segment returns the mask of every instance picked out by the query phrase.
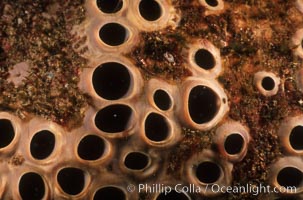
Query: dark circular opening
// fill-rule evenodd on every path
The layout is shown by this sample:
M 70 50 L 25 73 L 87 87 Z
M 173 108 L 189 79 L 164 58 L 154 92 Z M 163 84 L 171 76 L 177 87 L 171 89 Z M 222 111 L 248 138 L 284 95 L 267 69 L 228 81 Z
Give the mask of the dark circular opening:
M 79 157 L 85 160 L 96 160 L 100 158 L 104 152 L 105 144 L 102 138 L 99 137 L 95 135 L 88 135 L 81 139 L 81 140 L 78 146 L 78 153 Z
M 0 139 L 0 148 L 3 148 L 7 146 L 11 143 L 15 136 L 15 132 L 12 124 L 10 120 L 4 119 L 0 119 L 0 128 L 1 132 Z
M 162 13 L 161 7 L 157 1 L 153 0 L 141 0 L 139 4 L 139 10 L 140 14 L 145 20 L 150 21 L 154 21 L 160 18 Z
M 224 145 L 224 147 L 227 153 L 232 155 L 240 153 L 242 149 L 244 144 L 244 140 L 242 136 L 240 134 L 234 133 L 227 136 Z
M 215 116 L 217 112 L 220 105 L 219 104 L 219 99 L 217 95 L 213 90 L 208 87 L 199 85 L 195 87 L 190 91 L 188 103 L 189 113 L 192 120 L 196 123 L 200 124 L 208 122 L 212 120 Z
M 208 161 L 207 161 L 199 164 L 196 170 L 196 175 L 200 182 L 210 184 L 208 183 L 213 183 L 217 181 L 220 177 L 221 173 L 221 170 L 219 166 L 215 163 Z
M 19 184 L 19 193 L 22 199 L 25 200 L 39 200 L 43 198 L 45 194 L 45 186 L 44 182 L 42 178 L 39 174 L 31 172 L 24 174 L 21 178 Z
M 292 167 L 285 167 L 278 173 L 277 177 L 277 181 L 279 185 L 286 187 L 290 186 L 295 187 L 297 187 L 301 185 L 303 178 L 302 173 L 299 169 Z
M 123 44 L 128 38 L 128 32 L 125 27 L 117 23 L 109 23 L 107 24 L 106 24 L 100 29 L 99 34 L 100 39 L 106 44 L 110 46 L 117 46 Z
M 128 126 L 128 123 L 131 117 L 132 113 L 132 109 L 128 106 L 119 104 L 114 104 L 116 105 L 111 105 L 104 108 L 99 111 L 96 115 L 95 119 L 95 123 L 98 129 L 105 132 L 112 133 L 121 132 L 126 130 Z
M 301 125 L 294 127 L 291 132 L 289 136 L 290 145 L 291 145 L 293 149 L 298 150 L 303 150 L 303 126 L 299 126 Z
M 60 170 L 57 176 L 57 179 L 58 183 L 64 192 L 70 195 L 76 195 L 82 192 L 83 188 L 84 188 L 85 180 L 84 172 L 80 169 L 71 167 L 69 167 Z
M 95 194 L 94 196 L 94 200 L 111 200 L 109 199 L 116 200 L 125 200 L 126 198 L 126 196 L 124 192 L 119 188 L 112 186 L 107 186 L 109 187 L 104 187 L 99 189 Z
M 218 1 L 216 0 L 206 0 L 206 2 L 209 6 L 216 7 L 218 5 Z
M 275 85 L 275 84 L 274 80 L 270 77 L 265 77 L 262 79 L 262 83 L 261 83 L 263 88 L 266 90 L 270 91 L 270 90 L 274 89 Z
M 97 68 L 95 70 L 92 78 L 93 86 L 95 90 L 98 95 L 105 99 L 112 100 L 116 100 L 123 97 L 128 91 L 130 86 L 131 80 L 131 78 L 128 69 L 123 65 L 119 63 L 113 62 L 109 62 L 103 64 Z
M 100 10 L 105 13 L 115 13 L 122 9 L 123 4 L 123 0 L 97 0 L 97 5 Z
M 139 170 L 143 169 L 148 165 L 149 161 L 149 157 L 144 154 L 140 152 L 130 152 L 125 158 L 124 163 L 127 168 L 134 170 Z
M 146 119 L 145 122 L 145 133 L 148 139 L 152 140 L 153 141 L 159 142 L 164 140 L 168 137 L 169 133 L 169 126 L 166 119 L 162 115 L 155 113 L 150 113 Z
M 189 198 L 183 193 L 179 191 L 177 192 L 174 190 L 172 190 L 172 191 L 166 194 L 167 193 L 160 193 L 156 199 L 157 200 L 189 200 Z
M 35 159 L 39 159 L 39 160 L 47 158 L 53 151 L 55 144 L 55 137 L 53 133 L 47 130 L 43 130 L 38 132 L 33 136 L 33 137 L 30 144 L 30 151 L 32 155 Z
M 166 91 L 160 89 L 158 90 L 154 93 L 154 94 L 153 98 L 155 103 L 159 109 L 164 110 L 168 110 L 171 106 L 171 101 L 170 97 Z
M 195 54 L 195 61 L 198 66 L 206 70 L 208 70 L 212 69 L 215 65 L 216 64 L 215 59 L 212 53 L 205 49 L 199 49 Z

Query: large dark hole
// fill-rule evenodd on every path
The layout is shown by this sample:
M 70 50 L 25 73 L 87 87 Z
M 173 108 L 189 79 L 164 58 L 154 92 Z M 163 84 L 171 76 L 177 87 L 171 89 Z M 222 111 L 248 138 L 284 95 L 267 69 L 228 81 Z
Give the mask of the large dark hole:
M 220 168 L 216 163 L 208 161 L 207 161 L 199 164 L 196 170 L 196 175 L 200 182 L 208 184 L 216 182 L 219 178 L 221 174 L 221 172 Z
M 148 165 L 149 161 L 149 157 L 142 153 L 138 152 L 130 152 L 125 158 L 124 163 L 127 168 L 134 170 L 139 170 L 143 169 Z
M 35 134 L 32 139 L 30 145 L 30 151 L 32 155 L 35 159 L 39 159 L 39 160 L 47 158 L 53 151 L 55 144 L 55 137 L 53 133 L 47 130 L 42 130 Z
M 95 194 L 94 196 L 94 200 L 125 200 L 126 198 L 126 196 L 124 192 L 120 189 L 116 187 L 112 186 L 107 186 L 109 187 L 104 187 L 99 189 Z
M 106 24 L 100 29 L 99 34 L 100 39 L 106 44 L 112 46 L 117 46 L 123 44 L 128 38 L 128 32 L 125 27 L 117 23 L 109 23 L 107 24 Z
M 95 135 L 88 135 L 81 139 L 81 140 L 78 146 L 78 153 L 79 157 L 85 160 L 95 160 L 99 159 L 102 155 L 104 151 L 105 145 L 103 139 Z
M 131 78 L 128 69 L 123 65 L 119 63 L 113 62 L 109 62 L 103 64 L 97 68 L 95 70 L 92 78 L 93 86 L 95 90 L 98 95 L 105 99 L 112 100 L 116 100 L 124 96 L 128 91 L 130 86 Z
M 160 193 L 158 197 L 157 196 L 156 200 L 189 200 L 189 198 L 183 193 L 178 191 L 177 193 L 175 190 L 170 191 L 172 192 L 166 194 L 164 193 Z
M 303 150 L 303 126 L 299 126 L 301 125 L 294 127 L 291 132 L 289 136 L 290 145 L 291 145 L 293 149 L 298 150 Z
M 218 1 L 216 0 L 206 0 L 206 2 L 209 6 L 216 7 L 218 5 Z
M 145 133 L 148 139 L 152 140 L 157 142 L 165 140 L 168 137 L 169 133 L 169 126 L 166 120 L 162 115 L 155 113 L 150 113 L 146 119 L 145 122 Z
M 112 133 L 121 132 L 127 129 L 128 123 L 132 114 L 132 110 L 129 106 L 118 104 L 114 104 L 116 105 L 111 105 L 106 107 L 102 109 L 96 114 L 95 121 L 96 126 L 102 131 Z
M 274 90 L 275 84 L 274 80 L 270 77 L 266 76 L 268 77 L 264 77 L 262 80 L 262 83 L 261 84 L 264 89 L 268 91 L 272 90 L 273 88 Z
M 57 180 L 60 186 L 64 192 L 70 195 L 76 195 L 82 192 L 85 182 L 85 177 L 84 173 L 81 169 L 70 167 L 68 167 L 60 170 L 57 176 Z
M 154 94 L 153 98 L 155 103 L 159 109 L 164 110 L 168 110 L 171 106 L 171 101 L 170 97 L 167 93 L 166 91 L 160 89 L 158 90 L 154 93 Z
M 240 153 L 242 149 L 244 144 L 244 140 L 242 136 L 240 134 L 234 133 L 229 135 L 228 135 L 225 141 L 224 146 L 225 149 L 227 153 L 232 155 Z
M 278 184 L 285 187 L 291 186 L 293 187 L 297 187 L 301 185 L 302 183 L 303 178 L 302 173 L 299 169 L 292 167 L 285 167 L 278 173 L 277 180 Z
M 158 2 L 154 0 L 141 0 L 139 4 L 139 11 L 141 15 L 145 20 L 150 21 L 154 21 L 160 18 L 162 13 L 161 7 L 160 6 Z
M 123 4 L 123 0 L 97 0 L 97 5 L 100 10 L 105 13 L 115 13 L 122 9 Z
M 44 182 L 42 178 L 39 174 L 31 172 L 24 174 L 21 178 L 19 184 L 19 191 L 20 195 L 23 200 L 39 200 L 43 198 L 45 194 L 45 186 Z
M 189 109 L 189 113 L 191 117 L 194 122 L 200 124 L 208 122 L 212 120 L 215 116 L 218 110 L 219 105 L 218 97 L 216 93 L 211 89 L 205 86 L 199 86 L 193 87 L 189 95 L 188 105 Z
M 216 64 L 214 56 L 213 57 L 212 53 L 205 49 L 199 49 L 195 54 L 195 61 L 198 66 L 206 70 L 208 70 L 212 69 L 215 65 Z
M 13 126 L 10 120 L 4 119 L 0 119 L 0 132 L 1 130 L 0 137 L 0 148 L 3 148 L 9 145 L 12 141 L 14 139 L 15 133 Z

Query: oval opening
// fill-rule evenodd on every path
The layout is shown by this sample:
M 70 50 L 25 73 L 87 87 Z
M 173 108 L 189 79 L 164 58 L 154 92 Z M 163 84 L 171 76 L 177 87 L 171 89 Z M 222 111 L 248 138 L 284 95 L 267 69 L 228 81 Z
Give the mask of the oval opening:
M 113 62 L 109 62 L 101 65 L 95 69 L 93 75 L 92 80 L 94 89 L 99 96 L 105 99 L 110 100 L 116 100 L 123 97 L 128 91 L 130 87 L 131 81 L 131 77 L 129 72 L 127 68 L 123 65 L 119 63 Z
M 46 158 L 52 153 L 55 146 L 55 137 L 53 133 L 47 130 L 44 130 L 37 132 L 33 137 L 30 144 L 30 151 L 32 156 L 36 159 L 41 160 Z
M 132 109 L 128 106 L 127 105 L 115 104 L 116 105 L 111 105 L 104 108 L 99 111 L 96 115 L 95 119 L 95 123 L 96 127 L 102 131 L 110 133 L 115 133 L 125 131 L 128 127 L 129 123 L 132 113 Z
M 205 49 L 199 49 L 195 54 L 195 61 L 197 65 L 203 69 L 208 70 L 209 70 L 215 67 L 216 62 L 214 57 L 212 53 Z
M 169 109 L 170 108 L 172 103 L 171 100 L 170 96 L 169 95 L 166 91 L 159 89 L 160 90 L 156 90 L 156 92 L 154 94 L 153 98 L 156 105 L 159 109 L 164 110 L 164 111 Z
M 66 168 L 61 169 L 57 175 L 57 181 L 61 188 L 64 192 L 70 195 L 76 195 L 80 193 L 81 193 L 84 188 L 85 181 L 85 177 L 84 173 L 81 169 L 70 167 Z
M 132 152 L 128 154 L 127 155 L 124 160 L 124 163 L 126 167 L 132 170 L 141 170 L 148 166 L 149 161 L 149 157 L 146 155 L 140 152 Z
M 169 127 L 168 123 L 165 117 L 159 114 L 155 113 L 150 113 L 147 117 L 145 121 L 145 133 L 148 139 L 153 140 L 151 141 L 159 142 L 164 140 L 168 137 L 170 128 Z
M 301 125 L 294 127 L 291 132 L 289 136 L 289 139 L 291 147 L 296 150 L 303 150 L 303 126 L 299 126 Z
M 206 0 L 206 3 L 210 6 L 214 7 L 218 6 L 218 0 Z
M 105 13 L 115 13 L 122 9 L 123 4 L 123 0 L 97 0 L 97 5 L 100 10 Z
M 177 192 L 174 190 L 172 190 L 172 191 L 166 194 L 167 193 L 160 193 L 156 199 L 157 200 L 189 200 L 189 197 L 184 194 L 184 193 L 179 191 Z
M 262 80 L 262 83 L 261 84 L 264 89 L 268 91 L 272 90 L 273 88 L 274 90 L 275 84 L 275 83 L 273 79 L 271 77 L 267 76 L 268 77 L 264 77 Z
M 123 44 L 128 38 L 128 33 L 127 29 L 123 26 L 117 23 L 110 23 L 106 24 L 100 29 L 99 34 L 100 39 L 106 44 L 110 46 L 117 46 Z
M 244 140 L 242 136 L 240 134 L 236 133 L 231 133 L 233 134 L 228 135 L 225 140 L 224 147 L 227 153 L 233 155 L 238 154 L 242 151 L 244 144 Z
M 39 200 L 43 198 L 45 194 L 45 186 L 44 182 L 42 178 L 39 174 L 33 172 L 29 172 L 29 173 L 24 174 L 21 178 L 19 182 L 19 193 L 22 199 L 25 200 Z
M 118 200 L 125 200 L 126 198 L 126 196 L 122 189 L 112 186 L 108 186 L 106 187 L 101 188 L 95 193 L 94 198 L 94 200 L 105 200 L 109 199 Z
M 196 169 L 196 176 L 199 180 L 200 182 L 209 184 L 212 183 L 216 182 L 220 177 L 221 175 L 221 170 L 219 166 L 215 163 L 210 161 L 206 161 L 199 164 Z
M 139 10 L 140 14 L 145 20 L 150 21 L 154 21 L 160 18 L 162 14 L 162 12 L 161 7 L 157 1 L 153 0 L 141 0 L 139 4 Z
M 299 187 L 302 183 L 303 179 L 302 172 L 298 169 L 294 167 L 285 167 L 278 173 L 277 177 L 277 181 L 279 185 L 286 187 L 290 186 L 295 187 Z
M 83 159 L 84 160 L 96 160 L 100 158 L 103 154 L 104 153 L 105 145 L 104 140 L 98 136 L 94 135 L 88 135 L 81 139 L 81 140 L 78 146 L 78 149 L 77 149 L 79 157 Z
M 11 143 L 15 136 L 15 131 L 12 124 L 10 120 L 6 119 L 0 119 L 0 128 L 1 132 L 0 137 L 0 148 L 3 148 L 7 146 Z
M 196 86 L 190 91 L 188 103 L 189 113 L 191 118 L 195 123 L 199 124 L 206 123 L 210 121 L 214 118 L 218 111 L 218 109 L 220 105 L 219 99 L 217 95 L 213 90 L 208 87 L 200 85 Z

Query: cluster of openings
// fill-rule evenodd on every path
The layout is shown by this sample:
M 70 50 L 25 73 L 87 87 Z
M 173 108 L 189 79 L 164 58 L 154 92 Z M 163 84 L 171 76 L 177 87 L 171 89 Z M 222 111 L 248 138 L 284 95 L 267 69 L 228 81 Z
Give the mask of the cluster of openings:
M 244 141 L 243 136 L 237 133 L 231 133 L 233 134 L 228 135 L 225 140 L 224 145 L 225 150 L 228 154 L 233 155 L 239 154 L 242 150 L 244 145 Z
M 108 14 L 112 13 L 116 13 L 116 12 L 120 11 L 123 6 L 123 0 L 97 0 L 96 3 L 99 9 L 103 12 Z
M 122 25 L 118 23 L 112 22 L 113 23 L 108 23 L 102 26 L 99 31 L 99 36 L 102 41 L 106 44 L 110 46 L 116 46 L 121 45 L 127 41 L 129 37 L 129 31 Z
M 194 58 L 197 65 L 201 68 L 205 70 L 210 70 L 214 68 L 216 64 L 215 58 L 214 57 L 212 53 L 205 49 L 199 49 L 195 54 Z
M 153 96 L 154 101 L 157 107 L 162 110 L 165 111 L 170 109 L 172 105 L 172 102 L 170 97 L 168 93 L 164 90 L 159 89 L 157 90 L 156 90 Z
M 103 139 L 96 135 L 87 135 L 81 139 L 78 145 L 78 147 L 77 151 L 80 158 L 84 160 L 93 161 L 99 159 L 100 159 L 104 152 L 105 148 L 105 143 Z
M 129 90 L 131 83 L 131 76 L 128 69 L 122 64 L 115 62 L 109 62 L 102 64 L 94 70 L 92 78 L 92 81 L 94 89 L 99 96 L 105 99 L 110 100 L 116 100 L 121 98 L 126 95 Z
M 114 104 L 104 108 L 97 112 L 96 116 L 95 117 L 95 123 L 96 127 L 102 131 L 109 133 L 115 133 L 125 131 L 128 127 L 133 111 L 132 110 L 129 106 L 121 104 Z
M 145 121 L 145 134 L 148 139 L 155 142 L 159 142 L 163 141 L 168 138 L 170 130 L 171 129 L 166 118 L 163 116 L 157 113 L 149 113 Z
M 146 168 L 150 162 L 150 158 L 145 154 L 140 152 L 131 152 L 127 154 L 124 160 L 124 164 L 128 169 L 135 170 L 141 170 Z
M 160 18 L 162 13 L 162 11 L 161 7 L 157 1 L 155 0 L 141 0 L 139 4 L 139 12 L 140 14 L 145 20 L 150 21 L 154 21 Z
M 263 78 L 261 84 L 264 89 L 268 91 L 270 91 L 274 89 L 275 87 L 275 83 L 274 79 L 268 76 L 267 76 Z
M 199 85 L 192 88 L 189 94 L 188 102 L 188 106 L 189 112 L 191 118 L 195 123 L 200 124 L 206 123 L 212 120 L 216 115 L 218 111 L 220 104 L 219 98 L 217 94 L 210 88 L 206 86 L 202 85 Z
M 0 128 L 1 132 L 0 137 L 0 148 L 4 148 L 8 146 L 13 140 L 15 136 L 15 131 L 13 126 L 10 120 L 6 119 L 0 119 Z
M 221 169 L 219 165 L 214 162 L 210 161 L 204 161 L 199 164 L 196 169 L 196 176 L 200 182 L 208 184 L 214 183 L 219 180 L 219 179 L 221 176 Z
M 25 173 L 20 179 L 19 184 L 19 193 L 20 195 L 23 200 L 38 200 L 42 199 L 45 195 L 45 184 L 41 176 L 38 174 L 34 172 L 27 172 L 29 173 Z
M 282 169 L 278 172 L 277 179 L 278 184 L 284 187 L 297 187 L 297 188 L 302 185 L 303 177 L 302 171 L 301 171 L 295 167 L 286 167 Z
M 303 150 L 303 126 L 299 125 L 297 126 L 295 126 L 292 130 L 289 136 L 289 141 L 292 148 L 296 150 Z
M 32 137 L 30 144 L 30 152 L 32 156 L 36 159 L 40 160 L 45 159 L 50 156 L 54 149 L 55 145 L 55 136 L 51 131 L 47 130 L 42 130 L 38 132 Z
M 113 186 L 107 186 L 99 189 L 95 192 L 93 200 L 102 200 L 107 199 L 120 200 L 124 200 L 126 199 L 126 195 L 124 191 L 121 189 L 117 187 Z
M 59 185 L 64 192 L 69 195 L 76 195 L 82 192 L 84 188 L 85 184 L 85 176 L 84 171 L 78 168 L 71 167 L 67 167 L 62 169 L 61 169 L 57 175 L 57 181 Z

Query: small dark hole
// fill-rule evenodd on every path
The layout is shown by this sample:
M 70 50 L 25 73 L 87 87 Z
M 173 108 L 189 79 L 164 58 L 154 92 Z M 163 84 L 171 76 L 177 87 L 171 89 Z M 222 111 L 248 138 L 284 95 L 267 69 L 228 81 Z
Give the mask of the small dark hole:
M 71 167 L 69 167 L 60 170 L 57 176 L 57 180 L 60 186 L 64 192 L 70 195 L 76 195 L 80 193 L 81 193 L 84 188 L 85 180 L 84 172 L 80 169 Z
M 303 126 L 297 126 L 293 128 L 291 132 L 289 137 L 290 145 L 296 150 L 303 150 Z
M 274 80 L 270 77 L 265 77 L 262 79 L 262 83 L 261 83 L 263 88 L 266 90 L 270 91 L 270 90 L 274 89 L 275 85 L 275 84 Z
M 123 0 L 97 0 L 97 5 L 100 10 L 105 13 L 115 13 L 122 9 L 123 4 Z
M 0 148 L 3 148 L 9 145 L 12 141 L 14 139 L 15 133 L 13 126 L 10 120 L 4 119 L 0 119 L 0 128 L 1 132 L 0 139 Z
M 106 24 L 100 29 L 99 34 L 100 39 L 106 44 L 112 46 L 117 46 L 123 44 L 128 38 L 128 33 L 124 26 L 121 25 L 117 23 L 110 23 Z
M 161 8 L 158 2 L 154 0 L 141 0 L 141 2 L 139 4 L 139 11 L 142 17 L 148 21 L 154 21 L 160 18 L 160 17 L 162 13 Z
M 127 168 L 134 170 L 139 170 L 143 169 L 148 165 L 149 161 L 149 157 L 142 153 L 138 152 L 130 152 L 125 158 L 124 163 Z
M 166 194 L 164 193 L 160 193 L 158 197 L 157 196 L 156 200 L 189 200 L 189 198 L 183 193 L 179 191 L 177 192 L 174 190 L 172 190 L 172 191 Z
M 126 198 L 126 196 L 124 192 L 120 189 L 116 187 L 112 186 L 108 186 L 100 189 L 96 192 L 94 196 L 94 200 L 111 200 L 109 199 L 116 200 L 125 200 Z
M 158 142 L 165 140 L 168 136 L 169 132 L 169 128 L 168 124 L 166 120 L 162 115 L 155 113 L 150 113 L 146 119 L 145 124 L 145 133 L 148 139 Z
M 81 139 L 81 140 L 78 146 L 78 154 L 80 157 L 81 158 L 85 160 L 96 160 L 100 158 L 104 152 L 105 145 L 103 139 L 95 135 L 88 135 Z
M 132 114 L 132 110 L 129 106 L 118 104 L 114 104 L 116 105 L 111 105 L 104 108 L 100 110 L 97 114 L 95 118 L 95 123 L 97 127 L 98 128 L 102 131 L 106 132 L 111 133 L 121 132 L 126 130 L 128 126 L 128 123 Z
M 208 183 L 213 183 L 217 181 L 219 178 L 221 174 L 221 171 L 219 166 L 215 163 L 208 161 L 207 161 L 199 164 L 196 170 L 196 175 L 200 182 L 210 184 Z
M 277 180 L 278 184 L 279 184 L 282 186 L 286 187 L 290 186 L 295 187 L 299 187 L 302 183 L 303 178 L 302 173 L 299 169 L 292 167 L 285 167 L 278 173 Z
M 195 54 L 195 61 L 198 66 L 206 70 L 208 70 L 212 69 L 215 65 L 216 64 L 215 59 L 212 53 L 205 49 L 199 49 Z
M 191 117 L 194 122 L 200 124 L 205 123 L 210 121 L 214 118 L 218 111 L 219 106 L 219 99 L 216 93 L 211 89 L 205 86 L 199 86 L 193 87 L 189 95 L 188 105 L 189 111 L 189 113 Z
M 153 98 L 155 103 L 159 109 L 164 110 L 168 110 L 171 106 L 171 101 L 170 97 L 167 93 L 166 91 L 162 90 L 157 90 L 154 94 Z
M 206 3 L 210 6 L 214 7 L 218 5 L 218 1 L 216 0 L 206 0 Z
M 47 130 L 43 130 L 38 132 L 33 136 L 33 137 L 30 144 L 30 151 L 32 155 L 35 159 L 39 159 L 39 160 L 47 158 L 53 151 L 55 144 L 55 137 L 53 133 Z
M 19 191 L 20 195 L 23 200 L 39 200 L 43 198 L 45 194 L 45 186 L 44 182 L 42 178 L 39 174 L 31 172 L 24 174 L 21 178 L 19 184 Z
M 225 149 L 227 153 L 232 155 L 240 153 L 242 149 L 244 144 L 244 140 L 242 136 L 240 134 L 234 133 L 229 135 L 228 135 L 225 141 L 224 146 Z
M 123 65 L 119 63 L 113 62 L 108 62 L 110 63 L 105 63 L 95 69 L 94 73 L 92 78 L 93 86 L 97 94 L 103 98 L 110 100 L 116 100 L 123 97 L 128 91 L 130 86 L 131 78 L 128 69 Z

